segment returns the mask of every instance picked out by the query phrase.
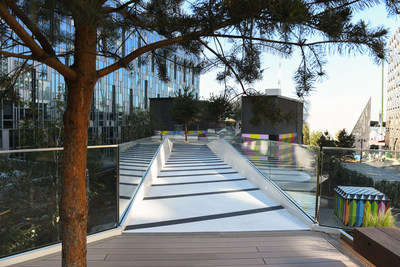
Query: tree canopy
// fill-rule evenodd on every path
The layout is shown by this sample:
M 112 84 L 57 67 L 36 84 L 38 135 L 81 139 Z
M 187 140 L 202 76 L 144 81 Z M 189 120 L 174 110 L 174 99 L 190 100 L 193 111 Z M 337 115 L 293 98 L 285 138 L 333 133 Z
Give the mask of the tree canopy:
M 336 134 L 336 138 L 335 142 L 337 147 L 349 148 L 353 148 L 354 147 L 355 137 L 354 135 L 350 133 L 349 135 L 346 130 L 347 129 L 340 129 Z
M 289 57 L 295 52 L 299 52 L 301 60 L 294 76 L 298 96 L 303 96 L 313 89 L 313 83 L 324 74 L 324 55 L 328 49 L 344 54 L 355 52 L 368 52 L 376 61 L 384 58 L 387 30 L 382 27 L 372 28 L 364 21 L 352 22 L 354 13 L 384 1 L 390 14 L 398 14 L 400 3 L 395 0 L 376 1 L 358 0 L 311 1 L 305 0 L 214 0 L 210 1 L 156 0 L 141 1 L 137 0 L 120 1 L 116 0 L 0 0 L 0 56 L 19 58 L 22 66 L 27 62 L 47 65 L 62 75 L 68 88 L 66 109 L 64 115 L 64 143 L 61 210 L 61 220 L 63 224 L 63 266 L 85 266 L 86 243 L 87 201 L 85 189 L 85 181 L 89 118 L 95 83 L 101 78 L 121 68 L 130 68 L 133 60 L 145 60 L 151 55 L 154 59 L 158 75 L 164 80 L 168 79 L 167 59 L 181 66 L 189 67 L 195 70 L 224 66 L 224 70 L 218 73 L 217 78 L 222 81 L 232 78 L 237 80 L 244 94 L 251 83 L 262 78 L 261 55 L 265 52 Z M 214 54 L 216 58 L 207 58 L 198 65 L 173 57 L 178 48 L 184 52 L 200 56 L 205 49 Z M 141 44 L 129 52 L 122 48 L 131 34 L 137 36 Z M 145 32 L 156 32 L 162 38 L 153 40 L 146 39 Z M 95 60 L 100 56 L 109 59 L 105 65 L 97 65 Z M 228 49 L 223 49 L 222 40 L 227 40 L 231 44 Z M 61 26 L 63 22 L 69 22 L 71 27 L 66 29 Z M 13 81 L 9 74 L 2 81 Z
M 352 148 L 354 147 L 355 137 L 353 134 L 347 134 L 347 131 L 345 129 L 341 129 L 336 133 L 335 138 L 335 139 L 331 137 L 331 136 L 327 130 L 325 132 L 317 131 L 313 131 L 310 136 L 310 145 L 324 147 L 333 147 Z M 303 126 L 303 133 L 305 128 Z
M 217 96 L 212 94 L 207 102 L 207 120 L 216 123 L 215 128 L 217 128 L 220 123 L 229 116 L 231 115 L 232 111 L 232 106 L 231 102 L 227 99 L 225 95 L 222 94 Z
M 170 113 L 172 120 L 184 124 L 185 130 L 184 128 L 185 134 L 185 139 L 187 142 L 187 126 L 192 123 L 197 121 L 199 119 L 201 108 L 200 110 L 200 105 L 199 101 L 195 96 L 195 94 L 192 89 L 188 87 L 184 87 L 182 92 L 180 91 L 176 93 L 176 96 Z
M 37 60 L 49 65 L 69 79 L 74 79 L 77 74 L 65 63 L 64 58 L 75 54 L 74 34 L 60 28 L 60 19 L 70 19 L 97 30 L 97 45 L 96 54 L 113 59 L 113 63 L 98 70 L 97 76 L 102 77 L 122 67 L 128 67 L 131 61 L 140 56 L 154 56 L 159 76 L 168 81 L 166 61 L 179 47 L 190 53 L 199 54 L 205 49 L 210 51 L 217 57 L 203 60 L 197 67 L 190 62 L 177 62 L 200 71 L 201 67 L 209 67 L 224 66 L 224 71 L 219 72 L 217 76 L 219 80 L 234 78 L 240 83 L 243 90 L 247 89 L 246 85 L 262 78 L 261 56 L 264 51 L 289 57 L 297 50 L 301 56 L 301 60 L 294 76 L 298 95 L 302 96 L 310 91 L 317 78 L 325 74 L 324 67 L 326 50 L 329 49 L 343 54 L 368 51 L 375 60 L 383 59 L 385 51 L 384 47 L 388 31 L 382 27 L 372 28 L 364 21 L 352 22 L 353 14 L 368 8 L 381 2 L 386 2 L 389 14 L 397 14 L 399 2 L 393 0 L 379 1 L 346 1 L 342 0 L 326 1 L 287 0 L 283 1 L 243 0 L 197 1 L 191 3 L 184 1 L 142 1 L 136 0 L 132 1 L 46 0 L 31 0 L 17 1 L 3 0 L 1 13 L 2 25 L 0 29 L 2 36 L 1 55 L 12 56 L 27 60 Z M 138 34 L 142 46 L 127 54 L 117 40 L 125 41 L 131 34 Z M 144 37 L 144 31 L 156 32 L 164 37 L 160 41 L 150 42 Z M 26 47 L 31 53 L 17 54 L 10 50 L 16 43 Z M 231 44 L 228 50 L 224 49 L 221 40 L 229 40 Z M 59 53 L 55 46 L 65 44 L 65 50 Z M 215 40 L 215 45 L 211 45 L 211 40 Z

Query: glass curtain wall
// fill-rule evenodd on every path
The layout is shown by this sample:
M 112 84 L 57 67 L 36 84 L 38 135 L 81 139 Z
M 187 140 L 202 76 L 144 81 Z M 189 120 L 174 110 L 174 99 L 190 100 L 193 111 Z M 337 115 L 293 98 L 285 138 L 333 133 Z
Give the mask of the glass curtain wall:
M 143 109 L 149 108 L 149 98 L 162 97 L 173 97 L 176 91 L 186 85 L 194 89 L 199 96 L 199 74 L 195 73 L 193 68 L 182 66 L 183 62 L 192 62 L 195 66 L 199 60 L 196 56 L 178 50 L 175 55 L 167 63 L 167 71 L 169 78 L 169 82 L 163 82 L 158 77 L 158 71 L 151 53 L 145 54 L 131 63 L 129 69 L 120 69 L 100 79 L 97 83 L 94 91 L 92 108 L 90 119 L 89 140 L 91 144 L 114 144 L 131 140 L 121 140 L 121 131 L 125 126 L 124 117 L 130 114 L 135 107 Z M 30 102 L 39 110 L 35 120 L 49 121 L 59 119 L 55 100 L 59 95 L 62 102 L 66 100 L 66 86 L 62 76 L 52 69 L 38 62 L 27 63 L 33 68 L 29 71 L 20 75 L 16 87 L 22 101 Z M 31 112 L 30 107 L 24 104 L 4 102 L 1 111 L 1 123 L 0 128 L 2 136 L 2 149 L 20 148 L 18 122 Z M 140 31 L 140 35 L 132 29 L 124 31 L 123 40 L 116 41 L 119 48 L 118 52 L 123 56 L 138 48 L 145 42 L 154 42 L 164 38 L 154 32 Z M 7 73 L 13 70 L 23 62 L 21 60 L 2 56 L 0 60 L 0 71 Z M 74 28 L 70 19 L 60 18 L 55 18 L 55 25 L 59 25 L 61 31 L 72 33 Z M 102 68 L 114 63 L 114 59 L 98 56 L 97 67 Z M 56 53 L 60 54 L 71 49 L 72 43 L 63 43 L 56 47 Z M 67 55 L 59 60 L 68 65 L 73 63 L 71 57 Z M 27 51 L 21 46 L 17 46 L 12 49 L 14 53 L 23 53 Z M 109 1 L 108 5 L 115 6 L 115 1 Z

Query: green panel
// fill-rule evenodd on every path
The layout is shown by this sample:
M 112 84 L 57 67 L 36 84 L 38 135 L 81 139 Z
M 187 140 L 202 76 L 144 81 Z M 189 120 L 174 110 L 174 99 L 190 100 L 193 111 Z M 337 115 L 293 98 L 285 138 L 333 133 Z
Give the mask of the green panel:
M 357 208 L 357 202 L 354 200 L 353 199 L 350 203 L 349 218 L 349 226 L 353 226 L 356 222 Z
M 378 211 L 378 205 L 377 201 L 373 201 L 371 204 L 371 215 L 376 216 Z

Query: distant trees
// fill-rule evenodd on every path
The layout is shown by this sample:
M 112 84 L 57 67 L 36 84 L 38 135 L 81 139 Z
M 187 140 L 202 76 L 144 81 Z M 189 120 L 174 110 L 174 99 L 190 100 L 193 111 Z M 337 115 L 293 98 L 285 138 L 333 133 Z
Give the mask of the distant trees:
M 143 110 L 136 107 L 131 110 L 130 114 L 127 114 L 122 117 L 123 123 L 122 132 L 121 134 L 122 142 L 126 142 L 150 136 L 154 134 L 153 126 L 150 122 L 150 114 L 148 110 Z
M 331 136 L 327 130 L 325 132 L 317 131 L 313 131 L 310 136 L 310 140 L 309 144 L 314 146 L 327 147 L 337 147 L 352 148 L 354 147 L 355 137 L 352 133 L 348 134 L 346 130 L 345 129 L 341 129 L 336 133 L 335 138 L 335 139 L 331 137 Z M 303 127 L 303 131 L 304 133 L 304 129 Z
M 304 123 L 303 126 L 302 133 L 303 131 L 303 144 L 305 144 L 309 145 L 310 143 L 310 130 L 308 124 Z
M 323 134 L 321 131 L 312 131 L 311 135 L 310 136 L 310 142 L 309 144 L 313 146 L 320 146 L 320 140 Z
M 183 89 L 183 93 L 179 91 L 176 95 L 173 106 L 170 113 L 172 120 L 177 122 L 184 123 L 185 141 L 187 141 L 187 128 L 188 124 L 198 121 L 200 114 L 201 110 L 199 100 L 195 96 L 194 91 L 190 87 L 186 86 Z
M 215 96 L 217 95 L 211 95 L 209 100 L 205 103 L 207 103 L 207 121 L 215 122 L 216 126 L 215 129 L 216 131 L 217 126 L 221 124 L 227 117 L 231 115 L 233 109 L 232 105 L 227 98 L 223 95 Z
M 60 92 L 56 96 L 50 110 L 54 114 L 51 118 L 47 114 L 43 114 L 44 111 L 40 111 L 34 103 L 30 102 L 21 102 L 24 106 L 28 107 L 26 115 L 18 121 L 17 127 L 19 131 L 19 144 L 20 148 L 34 148 L 61 147 L 63 144 L 63 136 L 64 126 L 62 118 L 62 114 L 64 113 L 66 104 L 63 100 L 63 93 L 62 88 L 59 88 Z
M 348 134 L 346 130 L 344 129 L 340 129 L 336 134 L 336 139 L 335 143 L 337 147 L 352 148 L 354 147 L 355 137 L 352 133 Z
M 232 114 L 233 118 L 238 122 L 236 123 L 241 123 L 241 116 L 242 112 L 241 101 L 237 101 L 232 103 Z

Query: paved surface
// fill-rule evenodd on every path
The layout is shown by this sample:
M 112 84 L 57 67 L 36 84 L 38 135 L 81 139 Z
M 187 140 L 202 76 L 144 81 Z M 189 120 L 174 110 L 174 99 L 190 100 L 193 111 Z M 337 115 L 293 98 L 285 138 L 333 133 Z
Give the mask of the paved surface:
M 356 171 L 373 179 L 377 181 L 383 181 L 381 180 L 392 181 L 400 181 L 400 174 L 399 167 L 398 165 L 394 166 L 388 166 L 382 163 L 382 165 L 380 166 L 376 165 L 378 164 L 373 165 L 366 162 L 364 163 L 355 162 L 353 163 L 341 163 L 343 167 L 353 171 Z
M 337 248 L 342 249 L 332 242 L 331 237 L 322 233 L 307 231 L 282 231 L 280 232 L 224 233 L 213 234 L 125 234 L 88 245 L 87 266 L 101 267 L 106 266 L 150 266 L 154 267 L 173 266 L 240 266 L 244 267 L 271 266 L 315 267 L 360 266 L 352 254 L 347 251 L 343 255 Z M 15 266 L 61 266 L 61 254 L 57 253 L 43 258 L 17 265 Z
M 139 232 L 181 232 L 248 231 L 302 230 L 310 229 L 298 219 L 291 215 L 282 207 L 217 157 L 206 145 L 197 143 L 190 144 L 175 142 L 170 157 L 142 201 L 135 204 L 133 216 L 125 229 L 126 233 Z
M 160 144 L 158 143 L 150 143 L 148 144 L 144 143 L 142 144 L 137 144 L 130 148 L 120 153 L 120 181 L 119 185 L 120 195 L 120 216 L 127 206 L 130 199 L 135 191 L 150 163 Z

